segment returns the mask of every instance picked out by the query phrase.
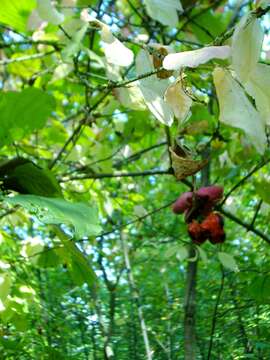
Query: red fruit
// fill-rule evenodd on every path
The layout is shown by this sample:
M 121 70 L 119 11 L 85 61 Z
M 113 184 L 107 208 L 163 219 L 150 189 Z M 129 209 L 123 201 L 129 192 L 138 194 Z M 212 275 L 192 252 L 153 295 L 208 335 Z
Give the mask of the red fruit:
M 207 238 L 207 234 L 203 228 L 202 228 L 200 223 L 198 221 L 194 220 L 192 220 L 192 222 L 188 224 L 188 232 L 190 236 L 194 243 L 199 244 L 201 244 L 205 242 Z
M 211 185 L 213 186 L 201 187 L 196 193 L 197 195 L 201 197 L 207 197 L 209 201 L 210 202 L 211 202 L 213 206 L 215 204 L 221 200 L 223 196 L 223 187 L 218 185 Z
M 225 233 L 223 228 L 224 226 L 224 222 L 222 217 L 220 214 L 212 212 L 205 219 L 201 224 L 201 227 L 206 234 L 212 244 L 221 243 L 225 242 Z
M 191 208 L 192 204 L 192 200 L 193 194 L 192 192 L 185 192 L 176 200 L 172 207 L 173 212 L 177 214 L 180 214 Z

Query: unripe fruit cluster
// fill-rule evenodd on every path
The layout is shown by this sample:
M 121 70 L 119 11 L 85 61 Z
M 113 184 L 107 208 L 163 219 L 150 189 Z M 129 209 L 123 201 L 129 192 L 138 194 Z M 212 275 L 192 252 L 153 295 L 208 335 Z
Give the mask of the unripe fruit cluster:
M 188 225 L 188 232 L 193 242 L 197 244 L 202 244 L 208 239 L 212 244 L 223 243 L 225 240 L 224 224 L 222 216 L 218 213 L 213 211 L 214 206 L 223 198 L 223 187 L 216 185 L 203 187 L 195 192 L 185 192 L 177 199 L 172 208 L 173 212 L 177 214 L 185 213 L 185 220 Z

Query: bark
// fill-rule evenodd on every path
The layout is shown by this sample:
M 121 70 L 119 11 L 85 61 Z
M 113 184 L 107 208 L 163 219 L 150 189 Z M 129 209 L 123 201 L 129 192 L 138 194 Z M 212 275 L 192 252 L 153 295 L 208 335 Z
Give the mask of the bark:
M 197 276 L 198 260 L 188 262 L 186 280 L 186 286 L 184 304 L 184 360 L 196 360 L 197 347 L 196 336 L 196 280 Z M 209 184 L 210 178 L 210 165 L 209 163 L 201 170 L 201 186 L 205 186 Z M 196 251 L 191 242 L 189 252 L 189 258 L 194 258 L 196 255 Z M 205 159 L 209 157 L 210 150 L 208 146 L 202 154 L 202 158 Z

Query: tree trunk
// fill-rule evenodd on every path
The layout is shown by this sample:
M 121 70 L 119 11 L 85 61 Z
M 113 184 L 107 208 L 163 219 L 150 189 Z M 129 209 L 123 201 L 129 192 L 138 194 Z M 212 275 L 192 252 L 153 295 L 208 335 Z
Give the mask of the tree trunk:
M 190 261 L 187 266 L 186 287 L 184 302 L 184 348 L 185 360 L 196 360 L 197 345 L 196 342 L 196 282 L 198 263 L 197 259 L 194 261 Z M 201 170 L 201 186 L 205 186 L 209 184 L 210 174 L 210 165 L 209 163 Z M 191 241 L 189 251 L 189 259 L 196 257 L 196 251 Z M 207 159 L 209 155 L 210 150 L 208 146 L 202 154 L 202 158 Z

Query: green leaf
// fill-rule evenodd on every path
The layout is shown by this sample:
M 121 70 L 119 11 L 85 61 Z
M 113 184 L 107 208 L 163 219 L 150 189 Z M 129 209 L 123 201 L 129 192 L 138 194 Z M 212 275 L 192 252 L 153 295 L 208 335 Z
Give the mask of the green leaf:
M 259 275 L 254 277 L 248 289 L 248 291 L 251 297 L 257 301 L 260 302 L 269 304 L 270 296 L 270 275 Z
M 226 268 L 233 271 L 238 272 L 239 270 L 236 262 L 232 255 L 229 254 L 224 252 L 218 252 L 218 257 L 222 265 Z
M 5 302 L 6 299 L 10 292 L 11 286 L 12 280 L 11 282 L 11 277 L 9 273 L 3 273 L 5 274 L 0 274 L 0 300 L 1 302 Z M 0 312 L 1 310 L 1 304 L 0 306 Z
M 13 28 L 18 31 L 26 32 L 26 28 L 27 20 L 31 12 L 36 6 L 36 0 L 1 0 L 0 22 Z
M 81 51 L 82 46 L 82 42 L 86 32 L 88 28 L 88 24 L 83 24 L 83 26 L 76 32 L 74 34 L 69 42 L 62 52 L 62 57 L 65 62 L 72 62 L 72 57 L 77 54 L 80 49 Z
M 207 255 L 206 252 L 201 248 L 203 247 L 197 246 L 196 247 L 196 248 L 202 261 L 205 263 L 209 262 L 208 261 Z
M 76 284 L 81 285 L 86 282 L 94 295 L 98 284 L 97 277 L 93 269 L 91 260 L 89 256 L 88 257 L 83 253 L 79 249 L 74 242 L 69 239 L 63 232 L 62 230 L 55 226 L 54 225 L 54 230 L 64 246 L 64 250 L 68 255 L 62 254 L 68 259 L 67 263 L 68 263 L 69 270 L 73 279 Z
M 3 187 L 8 190 L 14 190 L 20 193 L 25 194 L 30 194 L 51 197 L 62 197 L 61 189 L 53 173 L 48 169 L 44 169 L 40 168 L 33 163 L 26 159 L 21 158 L 17 158 L 9 161 L 0 166 L 0 180 L 2 176 Z
M 256 190 L 256 191 L 263 201 L 269 204 L 270 204 L 270 183 L 266 180 L 262 180 L 260 181 L 256 181 L 254 185 Z
M 101 231 L 101 227 L 99 226 L 99 222 L 97 209 L 93 206 L 85 203 L 71 203 L 63 199 L 55 198 L 49 198 L 32 195 L 19 195 L 12 198 L 5 198 L 6 202 L 13 205 L 20 205 L 33 214 L 42 222 L 46 224 L 63 224 L 70 226 L 74 229 L 74 236 L 77 238 L 96 235 Z
M 7 92 L 0 94 L 0 120 L 1 124 L 0 131 L 0 148 L 11 143 L 15 140 L 19 140 L 30 134 L 34 131 L 43 127 L 54 108 L 55 104 L 53 97 L 39 89 L 35 88 L 28 88 L 20 92 Z

